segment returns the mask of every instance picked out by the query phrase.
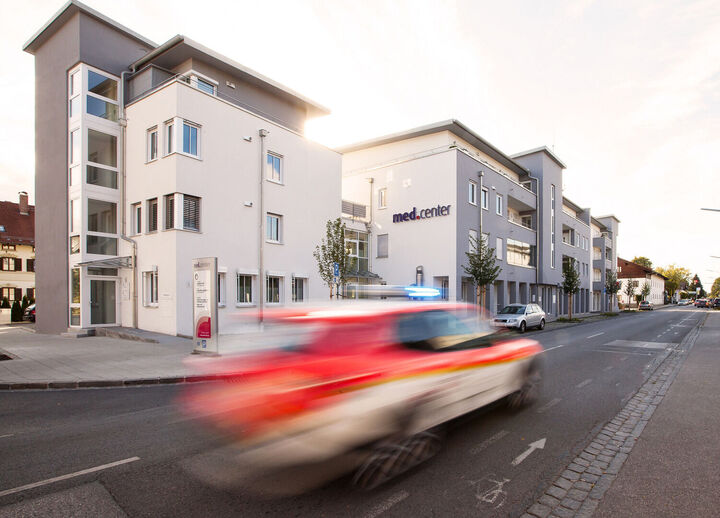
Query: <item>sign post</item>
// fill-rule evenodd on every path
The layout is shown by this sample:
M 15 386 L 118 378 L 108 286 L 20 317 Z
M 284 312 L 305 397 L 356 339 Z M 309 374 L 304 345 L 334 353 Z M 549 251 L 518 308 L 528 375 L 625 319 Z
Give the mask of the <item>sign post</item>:
M 333 265 L 333 269 L 334 283 L 336 287 L 336 298 L 338 298 L 339 300 L 340 290 L 339 291 L 340 276 L 339 263 L 334 261 Z
M 193 331 L 194 353 L 208 353 L 219 354 L 217 331 L 218 327 L 217 314 L 217 257 L 194 259 L 192 272 L 193 280 Z

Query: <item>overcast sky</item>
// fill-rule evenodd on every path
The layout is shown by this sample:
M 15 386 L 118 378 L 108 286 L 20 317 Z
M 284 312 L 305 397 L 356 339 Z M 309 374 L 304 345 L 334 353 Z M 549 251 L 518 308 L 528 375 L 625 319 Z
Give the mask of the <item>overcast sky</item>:
M 331 108 L 332 114 L 308 124 L 307 133 L 313 139 L 332 147 L 451 118 L 459 119 L 508 154 L 547 144 L 568 165 L 564 181 L 565 195 L 597 216 L 613 213 L 620 219 L 619 254 L 626 259 L 645 254 L 658 266 L 675 262 L 698 273 L 707 289 L 720 273 L 720 249 L 720 213 L 700 211 L 700 207 L 720 207 L 720 3 L 716 0 L 682 1 L 590 1 L 428 2 L 418 1 L 244 1 L 86 0 L 88 5 L 159 44 L 179 32 Z M 34 148 L 33 57 L 21 51 L 22 44 L 62 6 L 62 0 L 11 2 L 2 0 L 0 92 L 0 199 L 16 200 L 19 189 L 34 193 Z

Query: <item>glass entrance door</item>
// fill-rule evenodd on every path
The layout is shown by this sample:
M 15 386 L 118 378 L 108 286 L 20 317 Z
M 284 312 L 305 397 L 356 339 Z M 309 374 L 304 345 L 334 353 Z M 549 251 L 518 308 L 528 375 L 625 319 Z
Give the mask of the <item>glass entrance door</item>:
M 116 280 L 96 280 L 90 279 L 90 313 L 92 325 L 103 324 L 116 324 Z

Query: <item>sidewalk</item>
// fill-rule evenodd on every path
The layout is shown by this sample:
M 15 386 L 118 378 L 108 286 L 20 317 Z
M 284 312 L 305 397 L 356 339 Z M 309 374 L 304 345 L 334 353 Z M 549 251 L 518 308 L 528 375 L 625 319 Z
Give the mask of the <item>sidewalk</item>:
M 612 486 L 605 494 L 594 515 L 598 517 L 680 517 L 717 516 L 720 512 L 720 480 L 718 431 L 720 427 L 720 334 L 720 312 L 710 312 L 691 351 L 664 399 L 652 416 Z

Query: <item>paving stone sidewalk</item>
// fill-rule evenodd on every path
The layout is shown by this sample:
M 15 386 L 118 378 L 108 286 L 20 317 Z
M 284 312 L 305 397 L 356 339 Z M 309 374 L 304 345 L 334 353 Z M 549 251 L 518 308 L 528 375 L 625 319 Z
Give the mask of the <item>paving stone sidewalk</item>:
M 604 501 L 603 497 L 617 479 L 623 466 L 651 418 L 666 395 L 701 332 L 702 327 L 698 326 L 689 333 L 682 342 L 656 359 L 655 365 L 647 369 L 652 373 L 640 389 L 617 415 L 607 423 L 588 445 L 568 466 L 539 499 L 521 518 L 549 518 L 591 517 Z M 638 516 L 631 507 L 632 503 L 624 499 L 618 508 L 603 516 Z M 660 485 L 671 485 L 674 481 L 666 477 L 657 480 Z M 717 319 L 720 325 L 720 315 L 714 315 Z

